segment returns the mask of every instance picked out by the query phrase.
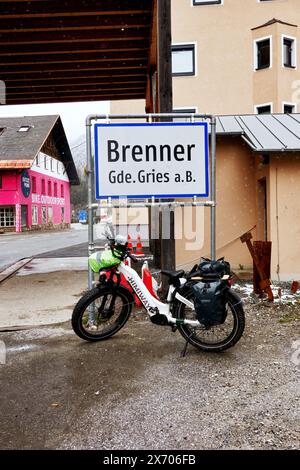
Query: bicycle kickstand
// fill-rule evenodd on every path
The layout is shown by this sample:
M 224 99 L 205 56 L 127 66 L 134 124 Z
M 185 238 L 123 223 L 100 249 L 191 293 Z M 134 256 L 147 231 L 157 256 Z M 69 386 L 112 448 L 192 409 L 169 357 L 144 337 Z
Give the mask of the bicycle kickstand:
M 185 357 L 186 355 L 188 344 L 189 344 L 189 340 L 193 334 L 193 332 L 192 332 L 186 341 L 184 348 L 181 353 L 181 357 Z

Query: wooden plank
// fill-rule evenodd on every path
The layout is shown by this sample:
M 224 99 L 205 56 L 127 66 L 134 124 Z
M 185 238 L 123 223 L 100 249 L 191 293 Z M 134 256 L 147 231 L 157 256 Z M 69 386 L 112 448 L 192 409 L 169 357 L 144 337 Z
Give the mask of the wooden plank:
M 266 274 L 265 274 L 261 265 L 259 257 L 257 255 L 251 242 L 252 236 L 251 232 L 247 232 L 241 237 L 240 238 L 242 243 L 246 243 L 253 260 L 256 266 L 257 271 L 260 277 L 260 285 L 261 289 L 265 291 L 268 295 L 269 301 L 273 301 L 274 299 L 273 293 L 271 287 L 271 282 L 269 278 L 267 278 Z
M 130 15 L 142 12 L 151 14 L 151 5 L 149 0 L 123 0 L 118 2 L 109 0 L 85 0 L 85 2 L 73 0 L 63 0 L 39 1 L 34 0 L 30 2 L 29 1 L 1 1 L 1 16 L 7 18 L 44 18 L 51 15 L 55 17 L 62 16 L 68 17 L 71 16 L 93 16 L 97 15 L 106 16 L 119 15 L 121 10 L 123 15 Z
M 38 62 L 35 67 L 31 66 L 21 68 L 19 67 L 9 67 L 9 69 L 2 68 L 1 75 L 4 80 L 6 75 L 15 75 L 32 74 L 33 72 L 40 73 L 59 72 L 74 71 L 74 64 L 67 64 L 63 66 L 65 64 L 57 64 L 56 66 L 51 64 L 49 68 L 44 65 L 42 69 L 38 64 Z M 98 66 L 98 62 L 91 62 L 93 63 L 84 64 L 80 64 L 76 66 L 76 70 L 87 71 L 108 71 L 106 69 L 119 71 L 120 70 L 131 70 L 142 69 L 147 70 L 147 66 L 145 63 L 133 65 L 135 64 L 128 65 L 121 63 L 120 64 L 116 63 L 111 67 L 109 63 L 107 66 Z
M 68 89 L 62 89 L 58 90 L 54 89 L 49 89 L 41 91 L 36 91 L 32 89 L 25 93 L 24 91 L 7 93 L 6 98 L 10 99 L 14 99 L 15 96 L 18 100 L 18 95 L 26 97 L 26 95 L 37 95 L 38 99 L 45 97 L 49 97 L 53 96 L 53 98 L 62 96 L 69 96 L 82 93 L 86 93 L 93 94 L 91 93 L 99 94 L 111 92 L 115 92 L 122 91 L 122 92 L 129 91 L 145 91 L 145 84 L 142 84 L 130 86 L 119 84 L 116 87 L 108 86 L 106 88 L 92 87 L 88 87 L 85 85 L 81 86 L 83 87 L 77 86 L 72 87 L 68 86 Z
M 271 258 L 272 242 L 262 241 L 253 241 L 253 247 L 256 253 L 256 254 L 260 261 L 260 265 L 266 278 L 270 280 L 271 268 Z M 253 280 L 254 292 L 259 295 L 263 294 L 260 284 L 261 279 L 257 270 L 255 262 L 253 264 Z
M 44 55 L 42 58 L 33 60 L 29 58 L 29 59 L 19 56 L 21 58 L 17 61 L 16 58 L 6 58 L 0 62 L 0 67 L 12 67 L 34 65 L 34 66 L 38 65 L 59 64 L 72 63 L 73 65 L 75 60 L 77 64 L 78 63 L 99 63 L 120 62 L 122 61 L 129 62 L 146 63 L 147 59 L 143 52 L 136 52 L 135 54 L 129 53 L 122 53 L 108 54 L 102 55 L 102 56 L 97 53 L 91 53 L 79 56 L 75 56 L 69 53 L 58 57 Z
M 172 113 L 173 108 L 172 85 L 171 47 L 171 0 L 158 0 L 157 8 L 158 8 L 157 18 L 158 24 L 157 30 L 158 36 L 158 89 L 159 113 Z M 171 270 L 175 269 L 175 248 L 174 225 L 174 210 L 169 210 L 165 216 L 169 217 L 170 230 L 169 239 L 164 239 L 163 235 L 160 241 L 161 247 L 161 268 L 165 270 Z M 166 291 L 167 289 L 166 281 L 163 279 L 163 290 Z
M 122 14 L 106 17 L 104 21 L 101 16 L 73 17 L 49 17 L 42 19 L 29 19 L 25 18 L 16 22 L 16 19 L 0 18 L 0 33 L 6 34 L 11 33 L 17 34 L 26 33 L 63 31 L 79 31 L 95 29 L 96 30 L 111 30 L 115 29 L 119 30 L 133 28 L 143 28 L 148 27 L 149 15 L 138 14 L 124 17 Z
M 123 32 L 114 30 L 108 31 L 102 31 L 100 35 L 98 30 L 77 31 L 76 33 L 60 31 L 55 32 L 43 33 L 39 32 L 30 34 L 26 33 L 2 35 L 0 39 L 0 45 L 4 45 L 8 44 L 13 45 L 44 44 L 73 43 L 74 45 L 79 42 L 86 42 L 119 41 L 123 39 L 127 41 L 147 41 L 149 36 L 149 28 L 147 24 L 142 32 L 141 29 L 127 29 Z
M 71 44 L 65 44 L 62 49 L 58 49 L 55 46 L 44 44 L 42 48 L 39 44 L 35 45 L 25 46 L 22 47 L 22 52 L 16 45 L 12 46 L 7 44 L 4 50 L 0 50 L 0 57 L 21 57 L 32 56 L 32 57 L 53 55 L 58 56 L 66 54 L 71 54 L 75 55 L 80 54 L 88 54 L 92 53 L 103 54 L 112 54 L 116 52 L 120 54 L 123 53 L 129 53 L 144 52 L 147 56 L 148 52 L 148 48 L 141 44 L 140 46 L 136 45 L 132 42 L 120 40 L 120 43 L 113 42 L 109 48 L 109 43 L 102 43 L 102 45 L 98 43 L 86 43 L 76 44 L 76 48 Z
M 20 260 L 7 268 L 0 273 L 0 283 L 4 282 L 6 280 L 10 277 L 12 276 L 19 270 L 31 262 L 33 258 L 25 258 L 21 260 Z
M 33 97 L 22 100 L 14 100 L 8 99 L 6 103 L 7 105 L 12 104 L 28 104 L 51 103 L 61 103 L 76 102 L 97 101 L 120 100 L 141 99 L 145 99 L 145 92 L 141 93 L 128 93 L 130 92 L 122 93 L 111 93 L 109 92 L 100 96 L 95 94 L 89 95 L 78 95 L 73 97 L 69 97 L 51 99 L 47 98 L 41 99 L 42 98 L 37 99 Z
M 57 72 L 50 74 L 44 74 L 41 72 L 37 75 L 36 73 L 28 74 L 25 78 L 21 76 L 17 78 L 17 80 L 15 76 L 5 78 L 5 82 L 8 87 L 10 83 L 15 84 L 23 83 L 28 84 L 29 80 L 31 85 L 33 82 L 42 84 L 51 81 L 59 82 L 63 83 L 63 81 L 67 82 L 71 79 L 77 80 L 81 84 L 82 80 L 89 79 L 104 79 L 111 78 L 112 80 L 118 78 L 142 78 L 146 80 L 147 75 L 145 70 L 136 69 L 129 72 L 121 70 L 108 70 L 100 74 L 93 70 L 82 71 L 74 70 L 69 71 Z
M 101 87 L 105 89 L 115 85 L 128 85 L 132 86 L 145 85 L 145 78 L 141 77 L 139 81 L 133 76 L 131 81 L 129 76 L 129 78 L 116 77 L 115 79 L 110 81 L 97 79 L 97 77 L 90 78 L 86 78 L 83 83 L 83 81 L 78 79 L 69 79 L 67 85 L 68 83 L 68 89 L 72 89 L 72 87 L 77 87 L 79 88 L 88 86 L 91 87 L 96 86 Z M 13 92 L 16 94 L 21 93 L 25 94 L 35 92 L 39 93 L 43 90 L 49 88 L 55 90 L 59 88 L 66 88 L 66 82 L 60 82 L 56 80 L 52 80 L 47 83 L 42 82 L 42 83 L 37 82 L 31 85 L 29 90 L 27 83 L 21 82 L 14 85 L 6 86 L 6 91 L 8 95 Z

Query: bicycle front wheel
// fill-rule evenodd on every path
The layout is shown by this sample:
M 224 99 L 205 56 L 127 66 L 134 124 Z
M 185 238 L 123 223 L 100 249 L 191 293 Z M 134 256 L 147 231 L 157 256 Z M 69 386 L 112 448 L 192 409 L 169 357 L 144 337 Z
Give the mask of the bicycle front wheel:
M 209 327 L 202 326 L 196 327 L 185 324 L 178 326 L 178 330 L 187 341 L 194 346 L 206 352 L 221 352 L 235 345 L 239 340 L 244 332 L 245 324 L 245 316 L 242 303 L 235 295 L 232 291 L 229 291 L 227 298 L 227 302 L 226 306 L 227 312 L 226 320 L 222 324 Z M 196 312 L 181 302 L 178 306 L 176 314 L 177 318 L 182 319 L 197 320 Z M 194 292 L 191 290 L 183 296 L 194 303 Z
M 95 288 L 87 292 L 78 302 L 73 310 L 72 319 L 72 327 L 75 333 L 81 338 L 88 341 L 98 341 L 107 339 L 115 334 L 124 326 L 128 319 L 132 309 L 133 301 L 124 288 L 120 287 L 116 290 L 109 287 Z

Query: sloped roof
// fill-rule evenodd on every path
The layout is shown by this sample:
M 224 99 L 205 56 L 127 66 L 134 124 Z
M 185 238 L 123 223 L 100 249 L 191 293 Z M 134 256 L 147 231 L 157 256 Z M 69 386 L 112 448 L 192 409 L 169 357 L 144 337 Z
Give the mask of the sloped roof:
M 70 149 L 59 114 L 49 116 L 32 116 L 0 118 L 0 167 L 30 167 L 37 155 L 41 150 L 48 137 L 52 133 L 55 144 L 61 158 L 61 160 L 64 164 L 71 184 L 79 184 L 79 180 Z M 29 127 L 28 132 L 20 132 L 20 127 Z
M 254 151 L 259 152 L 297 151 L 300 151 L 300 114 L 263 114 L 259 115 L 247 115 L 217 116 L 217 135 L 241 135 L 242 137 Z
M 274 18 L 259 26 L 252 28 L 252 30 L 256 30 L 273 24 L 277 23 L 289 26 L 296 27 L 298 26 L 293 24 Z

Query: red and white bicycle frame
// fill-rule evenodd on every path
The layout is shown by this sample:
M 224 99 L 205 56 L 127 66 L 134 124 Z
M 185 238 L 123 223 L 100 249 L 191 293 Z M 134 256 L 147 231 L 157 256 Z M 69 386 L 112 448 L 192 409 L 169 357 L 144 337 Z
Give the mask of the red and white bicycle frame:
M 137 297 L 145 308 L 150 317 L 158 313 L 165 316 L 170 324 L 177 324 L 179 320 L 172 316 L 171 309 L 171 301 L 176 288 L 170 285 L 166 303 L 161 302 L 157 297 L 154 292 L 151 292 L 140 277 L 137 272 L 128 265 L 123 262 L 122 261 L 118 267 L 118 272 L 123 275 L 127 282 L 134 292 Z M 194 304 L 176 292 L 175 294 L 175 298 L 189 307 L 194 310 Z M 185 319 L 182 323 L 197 327 L 201 326 L 198 321 Z M 181 285 L 183 285 L 187 282 L 185 278 L 180 278 Z

